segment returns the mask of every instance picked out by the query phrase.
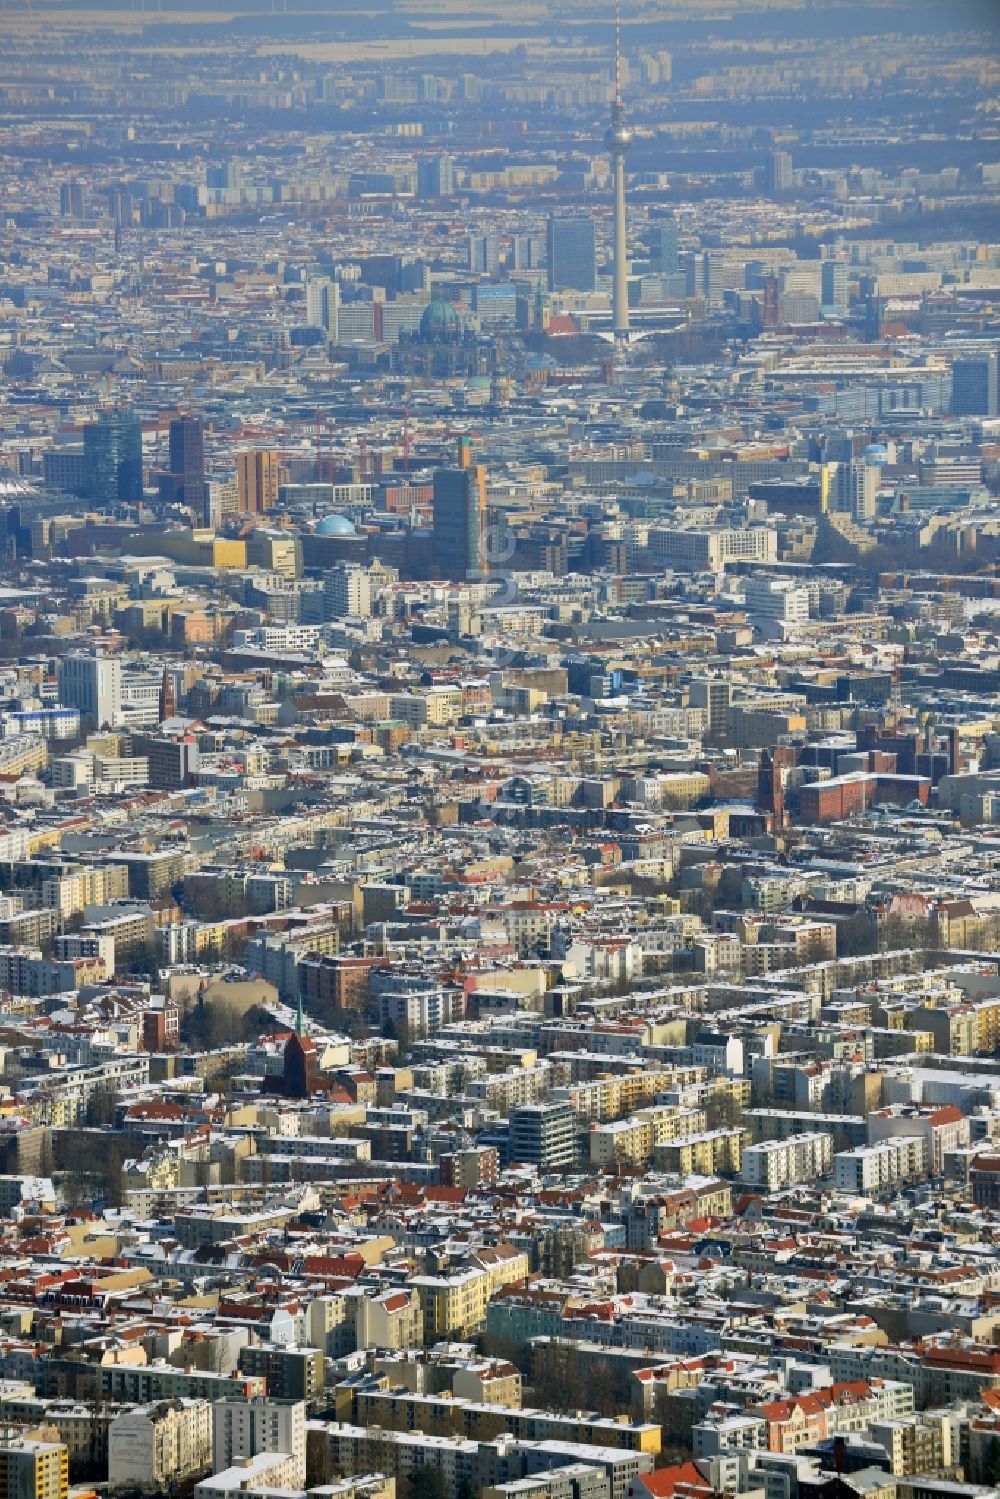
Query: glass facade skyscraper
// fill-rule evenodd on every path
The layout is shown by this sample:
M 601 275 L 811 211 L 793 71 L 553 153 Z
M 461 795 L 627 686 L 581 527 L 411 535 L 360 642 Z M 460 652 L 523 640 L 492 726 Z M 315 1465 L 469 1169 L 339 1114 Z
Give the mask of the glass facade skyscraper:
M 955 360 L 952 365 L 952 411 L 954 415 L 996 417 L 1000 412 L 998 405 L 998 355 L 995 350 L 972 357 L 963 357 Z
M 593 220 L 585 217 L 563 218 L 552 216 L 548 221 L 547 240 L 548 262 L 548 289 L 553 292 L 567 290 L 593 291 L 596 286 L 596 246 Z
M 116 410 L 103 413 L 93 422 L 84 426 L 84 451 L 87 494 L 91 499 L 113 503 L 135 503 L 141 499 L 143 484 L 142 435 L 140 419 L 131 410 Z
M 171 421 L 169 429 L 169 466 L 176 496 L 181 501 L 196 508 L 200 516 L 204 501 L 204 488 L 205 476 L 203 431 L 201 421 L 193 417 L 180 417 Z
M 433 535 L 437 571 L 442 578 L 457 582 L 482 580 L 486 568 L 484 544 L 485 495 L 485 471 L 481 466 L 471 466 L 435 470 L 433 485 Z

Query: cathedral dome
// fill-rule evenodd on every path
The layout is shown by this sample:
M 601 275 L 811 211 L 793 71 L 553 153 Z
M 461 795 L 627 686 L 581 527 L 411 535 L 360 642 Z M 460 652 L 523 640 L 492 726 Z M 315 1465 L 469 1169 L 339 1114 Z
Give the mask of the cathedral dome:
M 462 321 L 456 308 L 452 303 L 440 298 L 431 302 L 424 311 L 421 319 L 420 328 L 421 337 L 427 340 L 454 337 L 461 331 Z

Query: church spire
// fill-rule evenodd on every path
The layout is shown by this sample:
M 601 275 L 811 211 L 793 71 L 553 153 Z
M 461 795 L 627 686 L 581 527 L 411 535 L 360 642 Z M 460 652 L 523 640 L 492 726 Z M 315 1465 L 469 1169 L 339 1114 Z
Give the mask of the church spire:
M 167 667 L 164 665 L 159 693 L 158 710 L 160 723 L 176 715 L 176 699 L 173 678 Z
M 303 1008 L 301 992 L 300 991 L 297 1001 L 297 1009 L 295 1030 L 297 1035 L 301 1037 L 305 1036 L 305 1025 Z

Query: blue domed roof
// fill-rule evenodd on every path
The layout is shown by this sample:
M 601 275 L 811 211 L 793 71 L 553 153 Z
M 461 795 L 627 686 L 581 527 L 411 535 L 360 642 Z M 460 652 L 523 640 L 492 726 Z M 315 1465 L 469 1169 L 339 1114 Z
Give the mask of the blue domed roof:
M 355 526 L 348 517 L 337 513 L 329 513 L 318 522 L 315 529 L 317 535 L 328 536 L 353 536 L 357 534 Z

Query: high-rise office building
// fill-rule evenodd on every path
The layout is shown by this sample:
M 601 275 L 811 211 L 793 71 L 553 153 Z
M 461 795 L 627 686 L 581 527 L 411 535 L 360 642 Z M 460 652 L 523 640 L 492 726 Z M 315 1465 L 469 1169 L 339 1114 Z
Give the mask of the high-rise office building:
M 122 187 L 109 190 L 108 201 L 109 213 L 117 230 L 130 227 L 134 224 L 136 204 L 132 194 Z
M 382 303 L 369 298 L 361 298 L 342 304 L 338 310 L 337 331 L 337 341 L 343 344 L 359 343 L 370 344 L 381 338 L 381 319 Z
M 638 59 L 640 76 L 645 85 L 654 87 L 669 82 L 672 76 L 672 54 L 663 48 L 654 53 L 640 53 Z
M 306 282 L 306 321 L 308 326 L 325 330 L 335 341 L 338 336 L 339 310 L 340 306 L 340 287 L 338 283 L 327 278 L 316 278 Z
M 998 408 L 998 352 L 994 350 L 981 355 L 956 359 L 952 365 L 952 413 L 956 415 L 996 417 L 1000 412 Z
M 775 150 L 769 156 L 765 174 L 767 191 L 773 194 L 783 193 L 789 191 L 793 184 L 793 163 L 791 153 L 781 150 Z
M 469 271 L 492 275 L 498 270 L 500 262 L 500 236 L 493 234 L 485 235 L 470 235 L 468 241 Z
M 148 783 L 151 788 L 166 790 L 175 790 L 192 784 L 198 769 L 200 753 L 197 737 L 192 734 L 151 734 L 135 735 L 133 741 L 134 753 L 148 757 Z
M 545 248 L 544 241 L 538 237 L 530 235 L 515 235 L 512 241 L 512 269 L 516 271 L 522 271 L 530 269 L 537 269 L 543 264 Z
M 328 279 L 313 278 L 306 281 L 305 292 L 306 325 L 311 328 L 325 328 L 326 293 L 329 283 Z
M 449 197 L 454 192 L 454 165 L 452 157 L 446 154 L 420 160 L 417 169 L 417 193 L 420 198 Z
M 104 504 L 129 504 L 141 501 L 143 488 L 142 432 L 140 420 L 133 412 L 124 409 L 101 413 L 97 420 L 83 426 L 87 495 Z
M 663 220 L 654 229 L 654 236 L 651 246 L 652 257 L 661 275 L 676 274 L 679 270 L 679 241 L 677 224 L 672 220 Z
M 205 480 L 204 490 L 203 525 L 216 528 L 239 513 L 239 489 L 237 481 L 235 477 L 224 480 L 214 478 Z
M 723 306 L 724 294 L 723 268 L 724 264 L 724 251 L 717 249 L 703 251 L 701 259 L 701 293 L 710 308 L 717 308 Z
M 230 161 L 223 164 L 207 167 L 206 172 L 206 186 L 211 189 L 229 191 L 238 191 L 242 185 L 241 164 L 237 161 Z
M 871 465 L 851 460 L 827 463 L 821 473 L 821 506 L 830 512 L 849 515 L 860 524 L 868 523 L 874 518 L 881 479 L 881 469 L 876 465 Z
M 435 470 L 433 485 L 433 535 L 436 567 L 440 577 L 456 582 L 481 580 L 487 572 L 484 525 L 486 504 L 484 466 L 474 466 L 466 453 L 462 467 Z
M 371 576 L 366 569 L 356 565 L 344 564 L 329 570 L 324 577 L 324 612 L 327 619 L 350 617 L 369 617 L 372 611 Z
M 204 443 L 202 423 L 198 418 L 189 416 L 172 419 L 169 429 L 169 468 L 176 500 L 196 508 L 200 519 L 203 511 L 205 482 Z
M 688 699 L 690 707 L 703 709 L 706 714 L 706 731 L 709 737 L 717 739 L 728 734 L 732 704 L 732 681 L 724 678 L 702 677 L 692 679 L 688 688 Z
M 388 297 L 396 296 L 403 293 L 429 290 L 429 267 L 420 257 L 409 254 L 378 253 L 362 257 L 360 261 L 360 279 L 365 288 L 381 288 Z
M 275 507 L 278 499 L 279 473 L 279 454 L 274 450 L 252 450 L 237 454 L 237 480 L 240 512 L 247 514 L 263 514 Z
M 84 185 L 78 182 L 68 182 L 60 185 L 60 216 L 81 219 L 85 216 L 86 201 Z
M 825 260 L 821 266 L 821 307 L 824 315 L 841 317 L 847 313 L 849 307 L 848 296 L 848 267 L 845 261 L 838 260 Z
M 594 224 L 589 217 L 566 218 L 550 216 L 547 227 L 548 287 L 550 292 L 570 290 L 593 291 L 596 286 L 596 246 Z
M 78 709 L 85 724 L 96 729 L 115 726 L 120 722 L 122 713 L 122 689 L 121 662 L 117 657 L 71 653 L 61 658 L 59 665 L 59 701 L 63 706 Z

